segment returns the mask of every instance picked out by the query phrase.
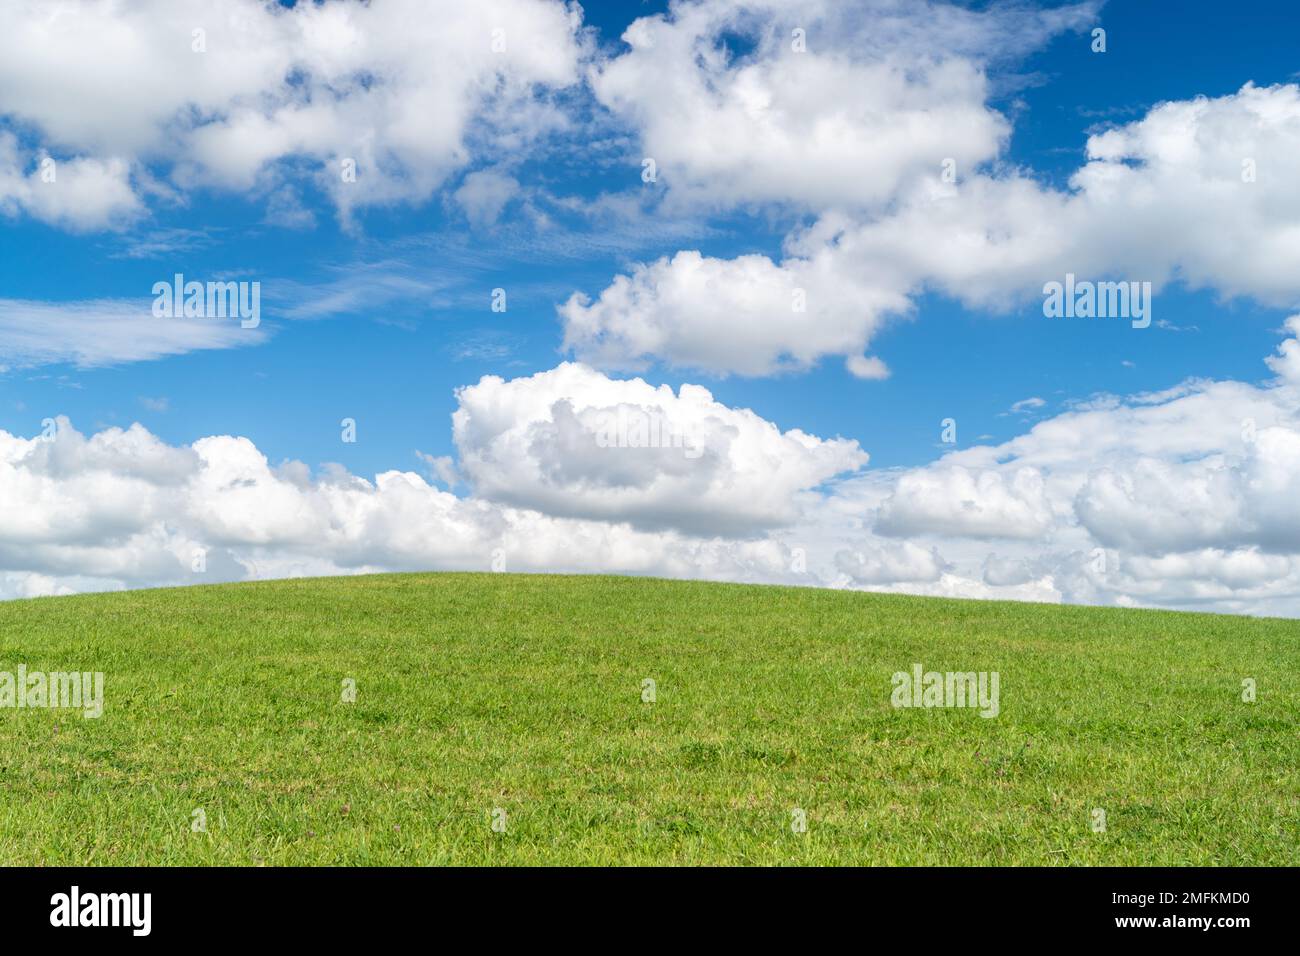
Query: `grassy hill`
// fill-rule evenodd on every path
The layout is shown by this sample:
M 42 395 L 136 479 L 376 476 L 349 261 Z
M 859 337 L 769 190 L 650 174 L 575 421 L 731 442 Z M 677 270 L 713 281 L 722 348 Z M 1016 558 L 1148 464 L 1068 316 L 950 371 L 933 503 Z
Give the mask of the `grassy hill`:
M 0 864 L 1298 864 L 1300 858 L 1300 622 L 1144 611 L 956 601 L 813 590 L 603 577 L 424 574 L 300 580 L 0 603 L 0 671 L 103 671 L 104 716 L 91 720 L 72 710 L 0 709 Z M 890 676 L 916 662 L 936 671 L 998 671 L 1001 714 L 987 720 L 971 709 L 894 709 Z M 1242 702 L 1244 678 L 1256 680 L 1258 701 Z M 1106 832 L 1093 832 L 1094 808 L 1106 811 Z M 493 809 L 504 811 L 505 832 L 492 830 Z M 796 808 L 806 815 L 807 832 L 793 832 Z M 654 702 L 642 701 L 645 679 L 655 681 Z M 347 679 L 355 681 L 356 701 L 342 700 Z

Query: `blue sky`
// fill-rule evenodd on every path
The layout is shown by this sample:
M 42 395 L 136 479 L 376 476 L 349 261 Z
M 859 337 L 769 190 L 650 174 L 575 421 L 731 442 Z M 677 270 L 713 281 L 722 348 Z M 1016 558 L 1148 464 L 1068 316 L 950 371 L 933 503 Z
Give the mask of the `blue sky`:
M 595 293 L 628 262 L 651 260 L 686 246 L 719 256 L 778 251 L 785 229 L 765 215 L 732 215 L 699 223 L 696 241 L 639 242 L 616 254 L 580 250 L 565 258 L 519 252 L 510 223 L 472 232 L 436 198 L 415 206 L 366 212 L 355 235 L 342 231 L 327 196 L 304 192 L 314 228 L 289 229 L 266 225 L 266 201 L 198 189 L 181 210 L 160 209 L 127 234 L 74 235 L 26 218 L 7 219 L 0 237 L 5 297 L 49 300 L 118 297 L 151 302 L 150 286 L 176 269 L 195 277 L 259 276 L 269 299 L 282 281 L 317 291 L 366 263 L 382 268 L 395 245 L 414 238 L 429 251 L 395 253 L 439 290 L 377 304 L 365 298 L 322 319 L 290 321 L 268 308 L 268 342 L 255 348 L 197 353 L 101 370 L 55 365 L 0 377 L 0 427 L 26 435 L 51 413 L 63 413 L 86 429 L 141 422 L 173 444 L 216 432 L 247 435 L 274 460 L 339 461 L 360 474 L 415 466 L 414 449 L 449 455 L 453 390 L 486 374 L 519 375 L 550 368 L 563 356 L 555 307 L 576 289 Z M 1035 302 L 1004 315 L 964 308 L 937 294 L 919 301 L 913 318 L 892 323 L 877 340 L 895 373 L 884 382 L 861 382 L 825 360 L 811 373 L 756 379 L 648 370 L 649 381 L 705 383 L 725 404 L 746 406 L 782 426 L 860 439 L 878 466 L 918 464 L 940 454 L 939 421 L 961 410 L 959 441 L 1011 437 L 1023 419 L 1004 415 L 1015 401 L 1039 395 L 1051 406 L 1097 393 L 1164 389 L 1189 376 L 1259 378 L 1285 310 L 1222 302 L 1214 290 L 1191 293 L 1172 287 L 1159 298 L 1160 315 L 1197 331 L 1140 334 L 1120 326 L 1103 330 L 1045 323 Z M 1089 130 L 1139 116 L 1160 100 L 1232 93 L 1245 82 L 1285 83 L 1296 71 L 1287 4 L 1254 4 L 1247 18 L 1238 7 L 1202 2 L 1184 5 L 1176 18 L 1151 4 L 1112 1 L 1096 19 L 1109 32 L 1106 55 L 1092 54 L 1087 37 L 1067 32 L 1027 60 L 1004 68 L 1010 93 L 993 105 L 1016 112 L 1009 160 L 1051 181 L 1078 167 Z M 559 192 L 584 197 L 639 188 L 639 165 L 585 169 L 552 157 L 536 162 L 535 174 Z M 584 8 L 602 43 L 618 50 L 620 34 L 634 18 L 663 9 L 665 4 L 593 3 Z M 175 230 L 182 244 L 131 259 L 131 247 Z M 362 438 L 353 446 L 340 444 L 338 421 L 356 418 Z M 509 293 L 507 314 L 490 312 L 490 294 L 498 286 Z M 167 411 L 146 409 L 140 399 L 167 399 Z M 586 229 L 578 223 L 570 239 L 581 247 Z M 455 258 L 439 253 L 439 240 L 456 250 Z
M 407 165 L 386 199 L 353 202 L 331 182 L 329 151 L 316 146 L 273 150 L 244 178 L 226 168 L 220 151 L 252 150 L 246 130 L 212 148 L 200 137 L 257 101 L 247 90 L 149 106 L 123 95 L 121 131 L 152 108 L 146 134 L 103 132 L 66 97 L 0 98 L 0 130 L 12 135 L 19 176 L 31 177 L 42 154 L 62 162 L 123 160 L 129 196 L 95 220 L 70 212 L 44 214 L 32 194 L 0 192 L 0 298 L 11 307 L 112 301 L 148 314 L 153 283 L 171 278 L 260 280 L 263 300 L 261 329 L 232 346 L 101 365 L 27 358 L 0 334 L 0 430 L 30 440 L 44 419 L 62 415 L 84 436 L 138 422 L 167 446 L 184 447 L 208 435 L 245 437 L 271 462 L 336 463 L 365 480 L 392 469 L 431 475 L 418 453 L 461 458 L 450 427 L 459 389 L 490 375 L 524 379 L 578 357 L 616 381 L 638 375 L 653 385 L 702 385 L 722 407 L 750 410 L 780 430 L 855 441 L 871 456 L 868 470 L 848 469 L 864 488 L 890 469 L 917 469 L 966 449 L 994 448 L 1092 399 L 1164 391 L 1192 378 L 1261 384 L 1274 377 L 1266 364 L 1296 303 L 1284 282 L 1207 260 L 1207 241 L 1153 256 L 1168 276 L 1107 262 L 1096 277 L 1155 278 L 1154 326 L 1136 330 L 1126 321 L 1046 320 L 1036 282 L 1060 276 L 1055 264 L 988 295 L 964 294 L 939 262 L 916 266 L 903 309 L 884 309 L 859 339 L 867 354 L 888 365 L 888 378 L 858 377 L 845 367 L 852 351 L 825 350 L 795 370 L 746 372 L 742 364 L 681 362 L 691 336 L 644 357 L 639 371 L 564 345 L 570 295 L 594 298 L 642 265 L 692 249 L 723 265 L 754 254 L 789 268 L 795 237 L 841 214 L 865 236 L 909 210 L 911 179 L 862 204 L 852 184 L 830 201 L 772 194 L 766 177 L 746 193 L 750 162 L 714 179 L 705 156 L 689 174 L 667 164 L 661 183 L 641 182 L 641 160 L 675 115 L 640 78 L 621 34 L 639 17 L 685 33 L 691 5 L 591 3 L 577 25 L 536 27 L 566 33 L 563 65 L 533 64 L 505 119 L 492 113 L 505 95 L 476 102 L 436 175 Z M 932 5 L 850 4 L 834 16 L 809 3 L 811 57 L 822 53 L 867 73 L 896 54 L 971 63 L 988 87 L 968 104 L 974 123 L 1005 124 L 1005 139 L 959 173 L 960 189 L 978 177 L 995 190 L 1016 177 L 1063 204 L 1082 190 L 1070 178 L 1088 162 L 1088 139 L 1118 129 L 1143 149 L 1143 121 L 1162 103 L 1221 98 L 1228 110 L 1245 83 L 1286 91 L 1295 80 L 1294 11 L 1285 3 L 1161 5 L 1114 0 L 1108 3 Z M 778 66 L 789 17 L 762 4 L 726 4 L 695 41 L 722 54 L 717 78 Z M 512 191 L 500 211 L 476 212 L 459 192 L 483 172 L 509 176 Z M 866 38 L 886 19 L 898 26 L 898 51 L 832 46 L 835 16 Z M 313 61 L 283 70 L 275 96 L 326 101 L 341 81 L 314 89 Z M 187 42 L 188 25 L 218 16 L 194 0 L 163 42 Z M 385 63 L 378 59 L 347 81 L 382 88 Z M 1101 234 L 1062 262 L 1103 262 Z M 832 118 L 859 94 L 846 86 L 819 106 Z M 845 473 L 820 474 L 797 491 L 824 495 Z M 480 476 L 451 488 L 462 499 L 476 499 L 491 482 Z M 518 1 L 540 23 L 562 6 Z M 957 446 L 940 442 L 941 422 L 958 420 Z M 343 418 L 357 420 L 358 442 L 340 441 Z M 1169 245 L 1155 220 L 1145 249 Z M 507 312 L 489 308 L 495 288 L 507 290 Z M 1094 27 L 1106 30 L 1105 53 L 1090 50 Z M 250 2 L 247 15 L 280 23 L 267 8 Z M 87 91 L 96 89 L 96 63 L 83 64 Z M 1150 168 L 1150 160 L 1127 158 L 1108 167 Z M 223 36 L 213 29 L 211 57 L 222 55 Z

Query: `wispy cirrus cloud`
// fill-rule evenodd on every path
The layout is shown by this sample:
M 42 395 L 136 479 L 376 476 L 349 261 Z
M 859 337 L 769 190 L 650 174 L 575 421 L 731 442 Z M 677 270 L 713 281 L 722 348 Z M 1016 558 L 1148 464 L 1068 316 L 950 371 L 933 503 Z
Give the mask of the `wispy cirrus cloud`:
M 0 299 L 0 370 L 68 363 L 84 369 L 151 360 L 203 350 L 233 348 L 261 343 L 267 336 L 262 329 L 243 329 L 237 320 L 157 318 L 151 312 L 152 299 L 142 297 L 138 299 L 110 298 L 64 302 L 12 299 Z

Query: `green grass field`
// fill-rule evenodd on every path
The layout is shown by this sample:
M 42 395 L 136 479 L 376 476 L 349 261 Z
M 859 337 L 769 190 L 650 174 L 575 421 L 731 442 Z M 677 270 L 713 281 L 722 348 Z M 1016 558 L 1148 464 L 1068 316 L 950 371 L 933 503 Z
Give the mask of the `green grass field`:
M 420 574 L 285 581 L 0 603 L 0 671 L 104 671 L 104 714 L 93 720 L 71 710 L 0 709 L 0 864 L 872 864 L 1300 864 L 1300 622 L 1144 611 L 957 601 L 814 590 L 604 577 Z M 1001 713 L 993 720 L 968 709 L 894 709 L 890 678 L 915 662 L 935 671 L 999 671 Z M 1242 702 L 1242 679 L 1257 681 L 1257 702 Z M 1106 832 L 1093 832 L 1093 808 L 1106 811 Z M 342 700 L 344 679 L 355 680 L 356 702 Z M 806 833 L 792 829 L 795 808 L 807 815 Z M 494 807 L 505 811 L 505 832 L 492 829 Z M 646 678 L 656 681 L 654 702 L 641 699 Z M 196 808 L 205 812 L 206 832 L 193 830 Z

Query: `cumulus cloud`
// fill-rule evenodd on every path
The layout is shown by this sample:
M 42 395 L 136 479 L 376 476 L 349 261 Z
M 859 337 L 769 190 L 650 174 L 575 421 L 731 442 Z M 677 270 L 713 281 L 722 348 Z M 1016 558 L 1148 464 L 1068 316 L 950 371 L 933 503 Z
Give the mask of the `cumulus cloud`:
M 1241 531 L 1241 519 L 1232 487 L 1234 475 L 1225 461 L 1218 457 L 1184 465 L 1144 458 L 1124 469 L 1101 468 L 1090 474 L 1075 500 L 1076 512 L 1084 526 L 1103 545 L 1131 549 L 1167 551 L 1196 548 L 1210 542 L 1222 542 Z
M 936 167 L 897 184 L 893 205 L 879 213 L 843 206 L 824 210 L 816 221 L 787 235 L 781 262 L 755 256 L 721 259 L 685 252 L 617 278 L 594 299 L 577 294 L 561 308 L 568 346 L 584 359 L 613 367 L 654 358 L 717 372 L 765 374 L 832 354 L 857 362 L 884 321 L 907 312 L 914 296 L 937 289 L 970 307 L 1000 311 L 1041 299 L 1045 282 L 1062 281 L 1068 272 L 1090 281 L 1150 282 L 1156 292 L 1171 281 L 1288 309 L 1300 304 L 1300 183 L 1286 171 L 1300 146 L 1300 85 L 1261 87 L 1248 84 L 1232 95 L 1160 104 L 1139 120 L 1087 138 L 1087 159 L 1061 191 L 1024 173 L 966 169 L 949 183 Z M 735 328 L 748 321 L 764 330 L 757 348 L 726 349 Z M 806 288 L 810 310 L 793 321 L 785 314 L 792 287 Z
M 1144 458 L 1123 469 L 1103 468 L 1091 473 L 1076 497 L 1075 508 L 1080 520 L 1102 544 L 1155 554 L 1211 547 L 1257 547 L 1269 551 L 1290 552 L 1300 540 L 1300 433 L 1293 427 L 1273 426 L 1258 431 L 1238 454 L 1213 454 L 1193 462 L 1166 462 Z
M 15 135 L 0 130 L 0 211 L 11 217 L 25 214 L 48 224 L 73 231 L 91 231 L 124 227 L 144 213 L 144 206 L 131 187 L 128 162 L 116 156 L 103 159 L 79 157 L 57 162 L 46 153 L 32 157 L 31 170 L 24 172 L 24 161 Z
M 0 134 L 0 211 L 76 230 L 117 228 L 145 214 L 145 199 L 203 186 L 269 196 L 268 221 L 307 227 L 302 169 L 347 213 L 360 205 L 423 200 L 442 187 L 473 226 L 488 228 L 522 195 L 520 153 L 580 115 L 558 96 L 582 78 L 635 153 L 654 157 L 661 178 L 650 198 L 608 197 L 592 207 L 656 205 L 668 218 L 740 210 L 787 224 L 782 249 L 722 258 L 687 249 L 629 268 L 594 294 L 576 293 L 560 306 L 567 348 L 583 361 L 510 381 L 493 375 L 460 390 L 451 428 L 457 457 L 419 455 L 428 476 L 393 470 L 365 479 L 335 466 L 275 465 L 246 437 L 219 434 L 171 447 L 139 426 L 82 436 L 64 419 L 49 440 L 0 434 L 0 595 L 25 596 L 72 590 L 319 573 L 453 568 L 619 572 L 810 584 L 941 595 L 1300 613 L 1300 315 L 1289 318 L 1266 384 L 1192 380 L 1165 391 L 1073 403 L 1007 442 L 953 451 L 929 466 L 872 473 L 857 442 L 785 430 L 690 383 L 674 388 L 607 376 L 601 369 L 642 369 L 655 362 L 720 374 L 765 375 L 806 369 L 833 355 L 861 379 L 890 374 L 871 346 L 880 327 L 935 290 L 975 309 L 1004 310 L 1032 301 L 1066 273 L 1205 288 L 1293 311 L 1300 303 L 1300 186 L 1289 173 L 1300 150 L 1300 85 L 1246 86 L 1230 95 L 1173 102 L 1085 139 L 1086 160 L 1060 189 L 1003 163 L 1010 123 L 988 104 L 997 71 L 1061 32 L 1090 23 L 1094 4 L 1035 11 L 1016 3 L 950 7 L 900 0 L 866 2 L 683 0 L 630 26 L 619 51 L 602 56 L 584 38 L 578 8 L 549 0 L 297 4 L 16 0 L 0 39 L 0 114 L 16 132 Z M 260 332 L 211 321 L 155 320 L 139 307 L 111 300 L 51 304 L 0 300 L 0 351 L 8 368 L 58 361 L 95 366 L 256 342 Z M 359 272 L 286 313 L 321 316 L 438 289 L 438 278 Z M 1037 396 L 1015 404 L 1010 413 L 1036 419 L 1047 407 Z
M 679 367 L 762 375 L 781 370 L 806 369 L 824 354 L 848 354 L 862 347 L 883 312 L 907 309 L 906 296 L 866 284 L 830 268 L 828 255 L 779 266 L 766 256 L 754 255 L 728 260 L 702 256 L 697 252 L 682 252 L 617 278 L 595 301 L 577 292 L 559 310 L 565 322 L 565 345 L 584 360 L 606 368 L 638 369 L 657 357 Z M 854 355 L 853 374 L 866 378 L 882 378 L 887 371 L 878 358 Z
M 555 515 L 627 522 L 645 529 L 675 528 L 692 533 L 746 534 L 794 522 L 799 517 L 801 497 L 823 483 L 864 466 L 868 458 L 855 441 L 818 438 L 797 430 L 785 432 L 748 410 L 725 407 L 700 386 L 654 387 L 639 379 L 617 381 L 582 365 L 567 363 L 551 371 L 507 382 L 493 375 L 459 391 L 453 426 L 461 471 L 478 496 Z
M 1040 296 L 1044 282 L 1062 279 L 1068 271 L 1089 279 L 1113 278 L 1152 282 L 1157 289 L 1175 277 L 1193 288 L 1213 288 L 1226 297 L 1248 296 L 1268 305 L 1291 307 L 1300 299 L 1300 254 L 1293 239 L 1300 222 L 1300 186 L 1282 171 L 1300 144 L 1300 85 L 1259 88 L 1248 84 L 1235 94 L 1158 105 L 1140 120 L 1087 139 L 1088 162 L 1073 175 L 1066 191 L 1054 190 L 1018 173 L 1005 177 L 977 174 L 959 182 L 918 187 L 896 214 L 860 224 L 828 218 L 800 237 L 796 247 L 807 252 L 833 241 L 845 270 L 865 265 L 902 277 L 913 287 L 934 286 L 969 305 L 994 308 Z
M 14 180 L 14 162 L 0 162 L 0 208 L 21 208 L 43 219 L 85 229 L 101 228 L 115 217 L 138 211 L 147 166 L 161 166 L 180 189 L 199 184 L 244 191 L 276 177 L 275 164 L 289 159 L 307 163 L 344 212 L 360 205 L 425 199 L 454 173 L 491 154 L 516 150 L 567 121 L 549 101 L 549 93 L 579 81 L 579 14 L 556 0 L 502 0 L 489 6 L 445 0 L 304 3 L 288 8 L 258 0 L 152 0 L 127 5 L 90 0 L 18 0 L 5 6 L 6 29 L 0 36 L 0 115 L 36 132 L 55 156 L 77 157 L 61 166 L 56 189 Z M 343 180 L 344 162 L 355 162 L 355 182 Z M 83 207 L 76 197 L 95 199 Z
M 978 582 L 994 594 L 1026 588 L 1082 603 L 1190 607 L 1296 615 L 1297 559 L 1300 549 L 1300 392 L 1286 375 L 1257 387 L 1239 382 L 1190 381 L 1167 391 L 1097 401 L 1045 420 L 1009 442 L 952 452 L 933 465 L 846 483 L 838 492 L 837 511 L 854 499 L 868 533 L 941 548 L 949 582 Z M 1290 337 L 1277 350 L 1283 364 L 1295 349 Z M 979 590 L 963 583 L 966 594 Z
M 781 430 L 747 410 L 728 408 L 699 386 L 656 387 L 638 379 L 616 380 L 583 365 L 569 364 L 510 381 L 490 376 L 460 390 L 452 425 L 458 460 L 420 458 L 442 481 L 465 489 L 454 495 L 412 472 L 390 471 L 365 480 L 336 466 L 274 465 L 246 437 L 212 436 L 183 447 L 168 446 L 139 425 L 84 437 L 63 419 L 51 440 L 0 435 L 0 593 L 9 597 L 87 589 L 310 574 L 429 569 L 587 571 L 813 585 L 960 597 L 1300 614 L 1300 390 L 1284 376 L 1262 383 L 1191 381 L 1163 392 L 1097 400 L 1046 419 L 1006 443 L 958 450 L 923 468 L 870 471 L 857 443 Z M 1292 354 L 1289 338 L 1276 354 Z
M 766 532 L 793 522 L 824 497 L 816 487 L 867 460 L 854 442 L 782 431 L 750 412 L 722 406 L 700 387 L 655 388 L 641 381 L 615 381 L 582 366 L 567 365 L 510 383 L 491 376 L 461 391 L 453 428 L 461 463 L 421 456 L 445 480 L 451 476 L 471 487 L 464 498 L 439 489 L 414 472 L 389 471 L 367 480 L 330 465 L 315 473 L 297 461 L 274 466 L 251 441 L 237 436 L 211 436 L 184 447 L 168 446 L 139 425 L 83 436 L 63 417 L 51 434 L 29 438 L 0 434 L 0 594 L 12 597 L 72 590 L 382 570 L 479 569 L 596 571 L 767 581 L 809 579 L 794 572 L 793 548 Z
M 673 201 L 723 206 L 771 203 L 813 209 L 878 206 L 922 171 L 934 171 L 945 158 L 968 170 L 996 157 L 1010 133 L 1009 121 L 988 106 L 987 64 L 1011 53 L 1021 57 L 1059 32 L 1088 24 L 1097 5 L 1080 3 L 1045 11 L 997 4 L 983 11 L 926 2 L 885 0 L 840 5 L 819 0 L 677 0 L 666 13 L 636 19 L 622 35 L 628 49 L 591 67 L 591 85 L 598 100 L 637 131 L 645 157 L 653 158 Z
M 1289 556 L 1264 554 L 1254 549 L 1226 550 L 1215 548 L 1208 548 L 1192 552 L 1167 554 L 1156 557 L 1139 555 L 1132 558 L 1127 567 L 1128 571 L 1137 581 L 1163 583 L 1174 581 L 1206 582 L 1233 590 L 1251 589 L 1291 577 L 1295 560 Z
M 936 549 L 925 549 L 909 542 L 889 542 L 860 551 L 839 550 L 835 557 L 835 566 L 857 584 L 870 585 L 939 581 L 947 565 Z
M 927 533 L 939 533 L 959 537 L 990 538 L 1032 538 L 1042 536 L 1052 525 L 1052 516 L 1042 475 L 1033 468 L 1020 468 L 1008 474 L 1000 471 L 978 471 L 962 467 L 936 467 L 916 470 L 902 475 L 880 509 L 875 529 L 881 534 L 904 537 Z
M 852 16 L 823 3 L 678 2 L 669 14 L 637 19 L 622 36 L 629 50 L 594 68 L 591 83 L 598 100 L 637 129 L 646 156 L 653 158 L 665 182 L 682 198 L 728 205 L 747 202 L 796 203 L 819 209 L 842 203 L 870 205 L 885 201 L 908 175 L 951 155 L 965 167 L 991 159 L 1009 132 L 1009 123 L 985 105 L 986 80 L 978 65 L 960 58 L 918 59 L 899 48 L 884 54 L 878 46 L 857 47 L 864 32 L 881 26 L 883 5 L 869 5 Z
M 635 20 L 622 37 L 628 49 L 592 67 L 590 82 L 597 99 L 634 130 L 667 190 L 664 209 L 713 210 L 765 205 L 853 220 L 881 211 L 946 169 L 971 171 L 998 158 L 1011 131 L 1007 119 L 988 106 L 987 64 L 1032 51 L 1059 32 L 1084 26 L 1096 9 L 1089 3 L 1042 11 L 996 5 L 980 12 L 954 6 L 886 0 L 844 6 L 809 0 L 787 3 L 702 0 L 673 3 L 667 13 Z M 640 369 L 657 359 L 682 368 L 756 376 L 809 367 L 826 355 L 843 355 L 850 374 L 871 380 L 888 376 L 886 362 L 864 353 L 885 319 L 909 312 L 913 279 L 857 262 L 847 267 L 833 239 L 790 244 L 781 262 L 757 253 L 724 260 L 689 250 L 637 267 L 594 297 L 579 291 L 560 307 L 566 345 L 578 358 L 606 369 Z
M 737 540 L 667 531 L 640 532 L 627 524 L 565 519 L 439 490 L 412 472 L 384 472 L 371 482 L 331 467 L 314 476 L 297 463 L 274 467 L 248 439 L 214 435 L 183 449 L 165 445 L 138 425 L 84 437 L 63 419 L 51 440 L 0 434 L 0 596 L 18 597 L 75 590 L 387 570 L 447 569 L 648 573 L 747 580 L 779 580 L 790 562 L 790 550 L 772 540 Z
M 1289 316 L 1285 321 L 1284 330 L 1292 336 L 1284 340 L 1277 349 L 1277 354 L 1266 359 L 1267 364 L 1281 379 L 1293 385 L 1300 385 L 1300 314 Z
M 990 553 L 983 563 L 982 578 L 984 582 L 995 587 L 1023 585 L 1034 579 L 1035 576 L 1028 561 L 1001 557 L 994 553 Z

